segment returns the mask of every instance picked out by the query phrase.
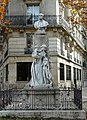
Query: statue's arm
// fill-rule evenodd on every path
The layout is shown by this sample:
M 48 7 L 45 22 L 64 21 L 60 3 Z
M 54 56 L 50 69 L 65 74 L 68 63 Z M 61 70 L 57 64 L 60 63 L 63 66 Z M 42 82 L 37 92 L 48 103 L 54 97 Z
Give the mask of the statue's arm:
M 34 28 L 38 29 L 38 21 L 34 23 Z
M 40 56 L 38 54 L 38 50 L 36 48 L 32 54 L 32 57 L 35 58 L 40 58 Z

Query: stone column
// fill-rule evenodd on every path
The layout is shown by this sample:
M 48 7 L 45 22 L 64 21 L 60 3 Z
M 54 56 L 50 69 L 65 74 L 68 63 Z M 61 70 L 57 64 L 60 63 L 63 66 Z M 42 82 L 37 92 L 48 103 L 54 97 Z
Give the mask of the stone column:
M 38 45 L 39 48 L 42 44 L 45 44 L 48 48 L 48 40 L 47 35 L 45 31 L 38 30 L 34 35 L 33 40 L 33 46 Z

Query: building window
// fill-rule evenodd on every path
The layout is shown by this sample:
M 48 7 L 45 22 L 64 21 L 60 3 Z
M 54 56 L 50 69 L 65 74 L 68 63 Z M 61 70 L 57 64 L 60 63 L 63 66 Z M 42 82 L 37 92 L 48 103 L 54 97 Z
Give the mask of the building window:
M 8 63 L 6 66 L 6 81 L 8 81 Z
M 83 67 L 86 67 L 86 63 L 87 62 L 83 61 Z
M 31 64 L 33 63 L 29 62 L 21 62 L 17 63 L 17 81 L 30 81 L 31 77 Z
M 27 46 L 25 49 L 25 54 L 32 54 L 33 48 L 33 33 L 31 34 L 27 34 L 26 37 L 27 35 L 26 40 L 26 45 L 27 43 L 26 47 Z
M 9 8 L 9 4 L 8 3 L 5 9 L 6 15 L 8 15 L 9 11 L 8 12 Z
M 33 42 L 33 33 L 31 34 L 27 34 L 27 48 L 32 48 Z
M 64 19 L 67 20 L 68 20 L 67 17 L 69 13 L 69 10 L 66 6 L 64 9 Z
M 77 76 L 76 73 L 76 68 L 74 66 L 73 71 L 73 76 L 74 74 L 73 78 L 74 76 L 74 82 L 75 88 L 77 88 L 77 84 L 76 77 Z
M 71 80 L 71 66 L 67 65 L 66 66 L 66 78 L 67 80 Z
M 27 4 L 27 12 L 26 10 L 27 18 L 27 24 L 32 24 L 36 21 L 38 20 L 38 16 L 36 15 L 39 15 L 39 5 L 33 5 Z
M 60 63 L 60 80 L 64 80 L 64 64 Z
M 79 80 L 79 70 L 77 68 L 77 80 Z
M 81 75 L 82 73 L 80 69 L 80 81 L 82 76 Z M 86 75 L 87 75 L 87 74 L 86 73 Z
M 73 71 L 74 75 L 73 73 L 74 76 L 75 81 L 76 79 L 76 68 L 73 68 L 74 73 Z
M 81 80 L 81 70 L 77 68 L 77 80 Z

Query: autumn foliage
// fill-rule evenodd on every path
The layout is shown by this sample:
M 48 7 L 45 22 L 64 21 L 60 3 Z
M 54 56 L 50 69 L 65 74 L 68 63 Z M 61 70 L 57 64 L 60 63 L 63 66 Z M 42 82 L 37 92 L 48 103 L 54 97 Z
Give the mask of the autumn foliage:
M 10 22 L 6 20 L 5 19 L 6 11 L 6 7 L 11 0 L 0 0 L 0 27 L 4 26 L 8 24 L 10 24 Z
M 68 16 L 68 21 L 69 19 L 72 23 L 72 24 L 76 25 L 79 24 L 83 25 L 87 30 L 87 0 L 61 0 L 62 5 L 63 4 L 71 10 L 71 16 Z

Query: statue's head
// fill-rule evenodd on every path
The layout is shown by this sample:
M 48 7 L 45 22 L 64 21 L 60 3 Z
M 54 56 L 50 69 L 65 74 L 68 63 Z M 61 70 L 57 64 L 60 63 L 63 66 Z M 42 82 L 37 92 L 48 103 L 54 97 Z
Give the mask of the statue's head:
M 42 20 L 44 16 L 44 14 L 42 13 L 39 14 L 39 19 Z
M 45 50 L 46 52 L 47 48 L 47 47 L 44 43 L 41 47 L 41 50 Z
M 34 48 L 37 49 L 38 47 L 38 45 L 35 45 Z
M 46 32 L 45 31 L 46 29 L 48 25 L 49 25 L 47 21 L 43 20 L 44 15 L 45 14 L 41 13 L 39 15 L 39 20 L 34 23 L 34 27 L 40 31 Z M 42 24 L 38 24 L 41 22 L 42 22 Z

